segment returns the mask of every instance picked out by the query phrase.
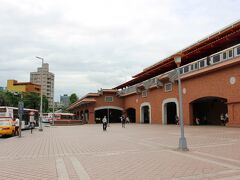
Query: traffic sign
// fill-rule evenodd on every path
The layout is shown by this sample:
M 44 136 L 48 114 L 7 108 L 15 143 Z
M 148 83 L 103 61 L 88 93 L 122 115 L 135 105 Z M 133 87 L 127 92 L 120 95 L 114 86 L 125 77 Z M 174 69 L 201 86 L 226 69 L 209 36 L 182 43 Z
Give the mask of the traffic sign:
M 23 101 L 19 101 L 18 106 L 18 112 L 19 114 L 23 114 L 24 110 L 24 105 Z

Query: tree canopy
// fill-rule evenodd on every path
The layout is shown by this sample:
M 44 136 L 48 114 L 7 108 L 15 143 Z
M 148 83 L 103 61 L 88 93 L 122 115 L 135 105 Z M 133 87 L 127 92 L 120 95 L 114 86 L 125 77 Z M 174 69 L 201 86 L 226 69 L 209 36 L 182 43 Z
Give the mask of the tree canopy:
M 69 100 L 70 98 L 70 104 L 71 104 L 77 101 L 78 99 L 77 95 L 75 94 L 77 93 L 73 93 L 71 94 Z
M 21 95 L 16 93 L 13 93 L 5 91 L 0 91 L 0 106 L 7 106 L 18 107 L 18 103 L 21 99 Z M 24 107 L 26 108 L 35 109 L 39 110 L 40 108 L 40 95 L 36 93 L 32 93 L 28 92 L 26 93 L 22 93 L 22 99 L 24 103 Z M 47 96 L 43 96 L 43 112 L 47 112 L 48 110 L 48 101 L 46 97 Z

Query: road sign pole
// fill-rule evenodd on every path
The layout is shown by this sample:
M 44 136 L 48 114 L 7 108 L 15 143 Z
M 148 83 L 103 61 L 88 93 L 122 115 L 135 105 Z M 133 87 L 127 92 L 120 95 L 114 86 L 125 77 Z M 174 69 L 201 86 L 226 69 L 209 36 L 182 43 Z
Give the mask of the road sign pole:
M 18 128 L 19 133 L 19 137 L 21 137 L 21 130 L 22 122 L 22 118 L 24 111 L 24 104 L 22 100 L 20 102 L 19 100 L 18 107 L 19 123 L 19 130 Z

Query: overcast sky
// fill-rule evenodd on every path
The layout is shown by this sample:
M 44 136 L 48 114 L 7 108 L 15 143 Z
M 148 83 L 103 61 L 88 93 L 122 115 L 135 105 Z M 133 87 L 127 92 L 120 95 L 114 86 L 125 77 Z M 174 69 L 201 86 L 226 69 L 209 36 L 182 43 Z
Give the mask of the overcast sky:
M 45 61 L 50 64 L 50 71 L 55 74 L 55 100 L 59 100 L 61 94 L 70 94 L 74 92 L 81 96 L 89 92 L 95 92 L 101 88 L 111 88 L 131 79 L 131 77 L 145 68 L 178 51 L 204 37 L 232 23 L 240 18 L 240 0 L 134 0 L 42 0 L 38 1 L 34 0 L 0 0 L 0 86 L 6 86 L 7 79 L 15 79 L 19 81 L 30 81 L 30 72 L 36 71 L 37 67 L 41 65 L 41 61 L 34 57 L 39 56 L 44 57 Z

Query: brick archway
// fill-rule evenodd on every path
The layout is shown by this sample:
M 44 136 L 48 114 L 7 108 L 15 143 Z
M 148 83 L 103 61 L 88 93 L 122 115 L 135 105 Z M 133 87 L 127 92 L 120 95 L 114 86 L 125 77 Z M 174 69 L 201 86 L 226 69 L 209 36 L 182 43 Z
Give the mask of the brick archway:
M 227 99 L 222 97 L 212 96 L 204 96 L 206 97 L 201 97 L 194 100 L 189 103 L 190 113 L 190 124 L 194 125 L 197 124 L 195 121 L 196 118 L 200 120 L 200 124 L 205 125 L 221 125 L 220 116 L 221 114 L 225 114 L 229 112 L 228 111 Z
M 149 122 L 147 123 L 151 124 L 151 106 L 149 102 L 145 102 L 141 104 L 140 109 L 140 123 L 145 123 L 144 117 L 145 119 L 144 110 L 145 107 L 148 108 L 148 114 Z
M 165 125 L 167 124 L 167 104 L 170 103 L 175 103 L 176 105 L 176 113 L 179 118 L 179 106 L 177 98 L 166 98 L 168 99 L 164 99 L 162 103 L 162 124 Z

